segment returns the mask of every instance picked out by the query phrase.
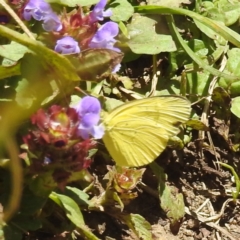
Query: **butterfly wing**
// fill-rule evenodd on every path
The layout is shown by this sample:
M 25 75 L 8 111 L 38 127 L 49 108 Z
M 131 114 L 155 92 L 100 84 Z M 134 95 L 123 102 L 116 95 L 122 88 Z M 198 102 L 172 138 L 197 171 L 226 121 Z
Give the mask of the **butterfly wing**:
M 117 165 L 124 166 L 140 166 L 148 164 L 155 160 L 165 148 L 170 137 L 176 135 L 179 131 L 179 125 L 188 120 L 190 113 L 190 103 L 185 98 L 174 96 L 165 96 L 163 97 L 155 97 L 132 101 L 122 105 L 116 108 L 107 115 L 104 120 L 105 128 L 105 133 L 103 140 L 110 154 L 116 162 Z

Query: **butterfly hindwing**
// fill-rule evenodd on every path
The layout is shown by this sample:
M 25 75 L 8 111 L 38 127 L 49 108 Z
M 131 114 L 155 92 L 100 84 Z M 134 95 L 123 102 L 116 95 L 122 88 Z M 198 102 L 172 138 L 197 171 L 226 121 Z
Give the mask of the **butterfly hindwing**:
M 178 133 L 180 124 L 188 120 L 190 112 L 190 103 L 185 98 L 174 96 L 165 96 L 163 97 L 155 97 L 139 100 L 131 101 L 116 108 L 108 114 L 104 120 L 105 128 L 105 133 L 103 140 L 110 154 L 116 162 L 117 165 L 124 166 L 140 166 L 148 164 L 155 160 L 165 148 L 170 137 L 175 135 Z

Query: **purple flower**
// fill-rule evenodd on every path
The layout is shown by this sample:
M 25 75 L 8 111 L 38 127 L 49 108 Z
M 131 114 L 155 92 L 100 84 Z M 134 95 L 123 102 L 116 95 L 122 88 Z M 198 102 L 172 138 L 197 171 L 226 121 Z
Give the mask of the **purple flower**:
M 119 71 L 121 67 L 121 64 L 120 63 L 118 64 L 113 68 L 112 73 L 115 73 Z
M 49 32 L 52 31 L 60 31 L 62 28 L 62 24 L 57 15 L 53 12 L 51 13 L 50 13 L 43 18 L 43 23 L 42 25 L 44 30 Z
M 105 18 L 103 17 L 110 17 L 112 15 L 112 11 L 109 9 L 105 11 L 104 10 L 105 7 L 107 3 L 107 0 L 100 0 L 99 3 L 96 4 L 93 10 L 90 14 L 89 17 L 90 15 L 90 21 L 93 22 L 101 21 Z
M 80 48 L 77 41 L 76 41 L 71 37 L 67 36 L 57 41 L 57 43 L 55 47 L 55 51 L 62 54 L 71 54 L 80 53 Z
M 52 11 L 51 7 L 48 3 L 43 0 L 30 0 L 27 4 L 24 9 L 23 14 L 24 19 L 28 21 L 32 19 L 31 18 L 32 16 L 35 20 L 39 21 L 43 20 L 44 17 L 49 14 L 53 12 Z
M 100 103 L 98 99 L 90 96 L 87 96 L 83 98 L 80 102 L 75 108 L 79 116 L 80 122 L 81 122 L 78 128 L 80 136 L 84 139 L 88 139 L 91 134 L 95 139 L 101 139 L 104 134 L 104 129 L 103 125 L 98 125 L 100 118 L 101 107 Z
M 116 37 L 118 35 L 119 31 L 118 24 L 110 21 L 106 23 L 101 26 L 93 37 L 89 45 L 90 48 L 105 48 L 110 49 L 115 51 L 120 52 L 120 49 L 114 47 L 114 45 L 116 42 L 117 41 L 113 38 Z

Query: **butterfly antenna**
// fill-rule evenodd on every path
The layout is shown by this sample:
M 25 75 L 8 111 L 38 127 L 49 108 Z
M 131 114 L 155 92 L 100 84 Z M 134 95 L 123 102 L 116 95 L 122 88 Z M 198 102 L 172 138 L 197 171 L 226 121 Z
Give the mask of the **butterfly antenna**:
M 74 89 L 79 92 L 83 94 L 84 95 L 88 96 L 89 94 L 83 90 L 79 87 L 75 87 Z

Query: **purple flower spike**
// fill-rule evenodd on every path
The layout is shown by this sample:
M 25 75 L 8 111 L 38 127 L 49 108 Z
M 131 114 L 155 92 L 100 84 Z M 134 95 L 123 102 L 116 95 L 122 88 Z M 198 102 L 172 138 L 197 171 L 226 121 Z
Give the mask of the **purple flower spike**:
M 43 18 L 43 23 L 42 25 L 44 30 L 49 32 L 52 31 L 60 31 L 62 28 L 62 24 L 57 15 L 53 12 L 47 15 Z
M 89 45 L 90 48 L 105 48 L 110 49 L 115 51 L 120 52 L 120 49 L 114 47 L 114 45 L 116 42 L 117 41 L 113 38 L 116 37 L 118 35 L 119 31 L 118 24 L 110 21 L 106 23 L 101 26 L 93 37 Z
M 95 139 L 101 139 L 104 134 L 104 128 L 102 125 L 98 125 L 100 118 L 101 106 L 99 100 L 96 98 L 88 96 L 87 96 L 83 98 L 80 102 L 75 108 L 79 116 L 80 122 L 81 122 L 78 128 L 80 136 L 84 139 L 88 139 L 91 134 Z
M 23 13 L 23 18 L 28 21 L 32 19 L 31 18 L 32 16 L 35 20 L 39 21 L 43 20 L 44 17 L 49 14 L 53 12 L 52 11 L 51 7 L 48 3 L 43 0 L 30 0 L 26 6 L 25 7 Z
M 72 37 L 67 36 L 57 41 L 57 43 L 55 47 L 55 51 L 62 54 L 73 54 L 80 53 L 80 47 L 78 46 L 78 42 L 73 39 Z
M 101 21 L 105 18 L 103 17 L 109 17 L 113 14 L 112 13 L 111 9 L 109 9 L 105 11 L 104 10 L 105 7 L 107 3 L 107 0 L 100 0 L 99 3 L 96 4 L 93 10 L 90 14 L 90 21 L 93 22 Z

